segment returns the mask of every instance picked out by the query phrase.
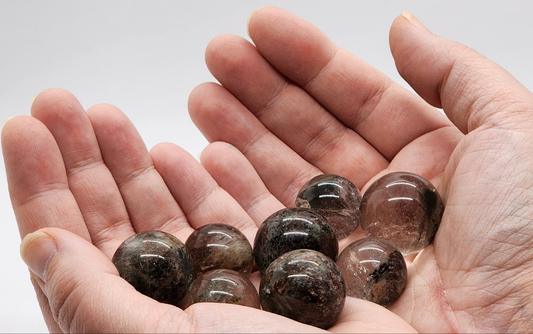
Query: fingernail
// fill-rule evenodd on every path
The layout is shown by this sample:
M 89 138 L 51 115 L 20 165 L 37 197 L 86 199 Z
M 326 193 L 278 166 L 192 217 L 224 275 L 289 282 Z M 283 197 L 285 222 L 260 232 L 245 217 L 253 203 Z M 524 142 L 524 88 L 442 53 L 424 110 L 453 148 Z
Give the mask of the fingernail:
M 33 104 L 38 95 L 34 96 L 31 100 L 30 105 L 30 109 Z
M 203 150 L 201 151 L 200 152 L 197 157 L 197 160 L 201 162 L 201 156 L 203 152 Z
M 429 32 L 430 30 L 422 24 L 420 20 L 419 20 L 413 15 L 409 12 L 407 11 L 403 11 L 402 14 L 403 17 L 412 24 L 417 27 L 425 30 Z
M 46 283 L 46 276 L 49 265 L 54 256 L 57 254 L 57 246 L 51 237 L 44 233 L 37 231 L 26 235 L 23 240 L 20 249 L 21 256 L 23 260 L 32 272 Z
M 249 31 L 249 24 L 252 17 L 255 13 L 264 8 L 269 7 L 273 7 L 268 5 L 266 6 L 262 6 L 254 10 L 249 16 L 247 20 L 246 27 L 247 34 L 251 37 Z
M 2 129 L 2 131 L 4 127 L 8 122 L 9 121 L 15 117 L 7 117 L 9 118 L 5 119 L 4 123 L 3 121 Z

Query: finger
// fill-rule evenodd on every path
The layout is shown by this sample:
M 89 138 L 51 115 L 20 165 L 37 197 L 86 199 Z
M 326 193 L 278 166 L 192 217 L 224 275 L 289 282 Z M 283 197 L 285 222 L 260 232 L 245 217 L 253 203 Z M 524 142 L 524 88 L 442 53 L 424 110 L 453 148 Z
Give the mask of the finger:
M 292 14 L 278 8 L 268 7 L 255 12 L 249 20 L 248 31 L 259 52 L 276 70 L 301 87 L 344 124 L 356 132 L 389 160 L 400 150 L 414 139 L 424 134 L 449 124 L 448 120 L 418 97 L 405 89 L 360 59 L 341 49 L 330 40 L 316 27 Z
M 198 331 L 208 333 L 234 333 L 238 332 L 247 333 L 328 333 L 316 327 L 301 323 L 280 315 L 260 310 L 250 307 L 228 304 L 221 305 L 216 303 L 197 303 L 186 309 L 186 310 L 198 325 Z
M 214 142 L 209 145 L 202 151 L 201 158 L 201 163 L 218 184 L 230 194 L 250 216 L 258 227 L 261 223 L 274 212 L 286 207 L 270 193 L 251 164 L 242 153 L 233 146 L 229 144 L 221 142 Z
M 356 327 L 358 333 L 419 333 L 400 317 L 378 304 L 357 298 L 347 297 L 344 308 L 336 325 L 329 329 L 332 333 L 341 333 L 353 332 Z
M 394 21 L 390 33 L 390 45 L 399 72 L 406 81 L 427 101 L 436 107 L 442 107 L 448 116 L 461 131 L 467 133 L 477 128 L 483 124 L 502 124 L 502 122 L 521 122 L 525 110 L 531 111 L 533 100 L 531 93 L 519 83 L 506 71 L 499 66 L 463 45 L 434 35 L 410 14 L 405 12 Z
M 286 206 L 292 206 L 296 195 L 301 186 L 312 177 L 322 172 L 311 164 L 303 159 L 264 127 L 258 119 L 252 114 L 231 94 L 220 85 L 207 83 L 195 88 L 189 97 L 189 109 L 192 119 L 210 142 L 217 141 L 222 141 L 230 143 L 239 149 L 255 167 L 260 177 L 273 195 Z
M 235 147 L 229 144 L 221 142 L 214 142 L 207 146 L 201 154 L 201 163 L 222 188 L 223 188 L 234 198 L 238 201 L 241 206 L 259 226 L 273 213 L 285 207 L 282 203 L 275 198 L 268 190 L 251 164 L 242 153 L 238 151 Z M 339 252 L 352 242 L 365 236 L 359 227 L 352 235 L 339 241 Z M 291 203 L 286 206 L 293 207 L 295 204 L 296 194 Z
M 90 236 L 77 203 L 69 188 L 66 172 L 61 153 L 54 138 L 48 129 L 39 121 L 32 117 L 20 116 L 9 120 L 5 124 L 2 131 L 2 146 L 10 196 L 21 237 L 32 232 L 44 227 L 61 227 L 79 235 L 87 240 L 91 240 Z
M 343 175 L 357 184 L 365 183 L 368 178 L 387 165 L 387 160 L 358 134 L 347 127 L 304 90 L 277 72 L 249 42 L 237 36 L 220 36 L 210 43 L 206 52 L 206 62 L 211 72 L 221 83 L 226 88 L 274 134 L 306 160 L 325 172 Z M 340 100 L 338 95 L 334 100 Z M 219 124 L 228 127 L 232 125 Z
M 191 231 L 187 219 L 169 191 L 164 181 L 155 168 L 149 153 L 142 139 L 132 123 L 121 111 L 111 105 L 101 104 L 88 109 L 87 113 L 94 129 L 106 166 L 108 167 L 121 194 L 134 229 L 138 232 L 155 229 L 167 231 L 176 235 L 180 240 Z
M 198 161 L 185 151 L 176 145 L 168 143 L 162 143 L 155 146 L 150 152 L 156 169 L 161 175 L 172 194 L 186 215 L 191 226 L 196 228 L 206 224 L 221 223 L 232 225 L 245 234 L 252 242 L 258 229 L 250 217 L 234 199 L 222 188 L 215 181 Z
M 32 105 L 32 115 L 44 123 L 52 134 L 61 152 L 66 171 L 69 187 L 76 200 L 94 244 L 110 257 L 122 241 L 133 233 L 126 209 L 119 190 L 110 172 L 102 159 L 99 146 L 90 121 L 82 106 L 74 96 L 68 92 L 60 89 L 49 89 L 38 95 Z
M 42 315 L 45 322 L 50 333 L 62 333 L 62 330 L 54 319 L 47 297 L 42 290 L 40 286 L 42 282 L 36 275 L 32 274 L 30 276 L 31 282 L 34 288 Z
M 47 228 L 28 235 L 21 244 L 21 255 L 32 271 L 41 278 L 40 285 L 47 297 L 53 317 L 63 332 L 156 332 L 172 330 L 190 332 L 191 328 L 187 314 L 173 306 L 160 303 L 139 293 L 129 284 L 119 276 L 117 270 L 108 258 L 90 243 L 65 230 L 52 228 Z

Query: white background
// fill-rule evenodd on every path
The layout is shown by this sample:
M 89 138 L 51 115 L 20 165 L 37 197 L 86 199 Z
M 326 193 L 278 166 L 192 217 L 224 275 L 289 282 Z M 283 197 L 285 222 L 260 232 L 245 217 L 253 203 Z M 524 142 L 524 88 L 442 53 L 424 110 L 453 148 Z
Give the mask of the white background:
M 404 10 L 410 11 L 436 34 L 467 44 L 504 67 L 533 91 L 533 38 L 532 1 L 455 1 L 308 1 L 137 1 L 13 1 L 0 0 L 0 122 L 10 116 L 29 114 L 30 100 L 42 90 L 52 87 L 63 87 L 75 94 L 85 108 L 100 102 L 112 103 L 122 109 L 132 120 L 150 148 L 158 142 L 167 141 L 177 143 L 196 157 L 207 143 L 190 120 L 187 110 L 188 93 L 199 83 L 213 80 L 204 63 L 204 50 L 209 41 L 217 35 L 229 33 L 247 37 L 245 25 L 249 14 L 259 6 L 275 5 L 286 9 L 308 20 L 324 31 L 339 45 L 360 57 L 407 87 L 396 72 L 388 44 L 388 32 L 391 22 Z M 0 181 L 0 223 L 2 227 L 0 289 L 0 332 L 47 332 L 36 300 L 26 267 L 19 255 L 20 240 L 8 193 L 4 169 Z

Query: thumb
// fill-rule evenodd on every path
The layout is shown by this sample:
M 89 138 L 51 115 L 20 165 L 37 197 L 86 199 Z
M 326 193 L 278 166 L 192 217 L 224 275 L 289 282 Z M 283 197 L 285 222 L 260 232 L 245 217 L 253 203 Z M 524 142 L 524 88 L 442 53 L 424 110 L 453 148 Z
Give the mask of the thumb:
M 442 108 L 447 115 L 462 132 L 467 133 L 483 124 L 500 124 L 505 121 L 516 121 L 515 115 L 523 115 L 522 111 L 531 111 L 533 97 L 531 93 L 501 67 L 469 48 L 459 43 L 447 40 L 431 33 L 421 22 L 408 12 L 405 12 L 393 22 L 390 32 L 390 46 L 399 73 L 413 88 L 421 97 L 434 106 Z
M 38 283 L 46 296 L 54 319 L 63 332 L 158 332 L 167 329 L 174 331 L 189 331 L 187 314 L 174 306 L 160 303 L 137 292 L 131 285 L 121 278 L 111 261 L 91 243 L 73 233 L 57 228 L 45 228 L 29 234 L 24 238 L 21 247 L 21 254 L 23 259 L 33 273 L 39 278 Z

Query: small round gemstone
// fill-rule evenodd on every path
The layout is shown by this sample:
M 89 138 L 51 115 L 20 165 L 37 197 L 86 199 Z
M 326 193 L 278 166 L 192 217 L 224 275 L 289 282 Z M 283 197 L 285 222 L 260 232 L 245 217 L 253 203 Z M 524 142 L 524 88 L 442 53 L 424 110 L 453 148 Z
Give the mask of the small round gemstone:
M 216 269 L 228 269 L 236 271 L 248 277 L 252 270 L 253 260 L 252 247 L 246 237 L 236 228 L 230 225 L 224 224 L 208 224 L 197 229 L 190 235 L 185 244 L 193 260 L 194 270 L 194 276 L 196 277 L 208 271 Z
M 260 227 L 255 237 L 253 254 L 257 265 L 263 275 L 270 263 L 283 254 L 296 249 L 312 249 L 323 253 L 331 258 L 335 261 L 338 255 L 338 243 L 334 231 L 325 218 L 310 209 L 300 208 L 287 208 L 278 211 L 266 219 Z
M 282 315 L 300 322 L 325 329 L 333 326 L 338 319 L 344 306 L 346 293 L 344 280 L 337 266 L 330 258 L 319 252 L 305 249 L 300 249 L 286 253 L 271 263 L 261 280 L 259 296 L 262 308 L 267 311 Z
M 191 258 L 186 248 L 182 242 L 171 234 L 160 231 L 147 231 L 133 235 L 124 241 L 115 253 L 112 260 L 122 278 L 129 282 L 138 291 L 160 302 L 172 304 L 177 306 L 185 294 L 192 280 L 193 267 Z
M 391 243 L 405 255 L 418 252 L 432 243 L 440 223 L 444 208 L 443 202 L 436 189 L 429 181 L 415 174 L 403 172 L 395 172 L 384 176 L 373 183 L 367 190 L 362 198 L 361 207 L 362 218 L 361 227 L 366 236 L 385 240 Z
M 356 230 L 360 223 L 361 217 L 360 208 L 359 208 L 362 196 L 358 188 L 352 182 L 345 178 L 334 174 L 322 174 L 313 178 L 303 185 L 298 194 L 295 203 L 296 207 L 310 208 L 326 218 L 336 232 L 336 235 L 339 240 L 348 236 Z
M 353 242 L 344 249 L 339 256 L 337 264 L 342 274 L 346 284 L 347 295 L 353 297 L 368 300 L 381 305 L 387 307 L 397 300 L 401 295 L 405 288 L 407 283 L 407 270 L 405 261 L 399 250 L 389 243 L 382 240 L 370 238 L 363 238 Z
M 259 309 L 260 305 L 258 293 L 254 286 L 249 279 L 236 271 L 225 269 L 216 269 L 203 274 L 196 278 L 190 286 L 189 290 L 183 299 L 181 306 L 184 309 L 195 303 L 207 302 L 224 303 L 234 304 L 252 307 Z

